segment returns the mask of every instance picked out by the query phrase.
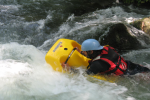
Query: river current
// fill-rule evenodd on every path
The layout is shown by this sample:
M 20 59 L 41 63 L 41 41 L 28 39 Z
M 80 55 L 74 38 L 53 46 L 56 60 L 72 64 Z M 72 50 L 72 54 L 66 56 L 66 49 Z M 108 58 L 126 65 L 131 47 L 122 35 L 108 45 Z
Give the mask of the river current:
M 53 70 L 51 66 L 47 64 L 45 60 L 45 56 L 48 51 L 53 44 L 60 38 L 65 38 L 72 39 L 78 42 L 78 43 L 82 43 L 84 39 L 97 37 L 101 40 L 100 33 L 107 33 L 108 29 L 109 29 L 108 25 L 112 23 L 119 23 L 117 22 L 127 23 L 131 22 L 135 20 L 150 16 L 150 10 L 142 8 L 136 8 L 132 6 L 114 6 L 109 8 L 98 10 L 78 16 L 76 16 L 72 13 L 70 13 L 63 9 L 66 5 L 65 6 L 65 1 L 58 0 L 54 1 L 48 0 L 1 0 L 0 3 L 0 83 L 0 100 L 149 100 L 150 96 L 150 73 L 142 73 L 132 76 L 118 77 L 118 82 L 112 83 L 106 81 L 94 79 L 84 76 L 83 75 L 84 70 L 79 68 L 80 73 L 76 75 L 69 75 L 64 73 L 60 73 Z M 145 66 L 150 68 L 150 48 L 147 49 L 133 50 L 121 55 L 126 59 Z

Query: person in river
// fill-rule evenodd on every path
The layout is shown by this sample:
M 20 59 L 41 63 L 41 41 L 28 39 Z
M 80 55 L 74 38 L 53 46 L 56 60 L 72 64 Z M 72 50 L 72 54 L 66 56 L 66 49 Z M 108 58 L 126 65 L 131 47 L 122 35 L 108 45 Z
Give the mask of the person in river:
M 89 74 L 105 74 L 110 75 L 108 74 L 123 75 L 133 75 L 137 73 L 148 72 L 150 72 L 150 68 L 149 70 L 148 68 L 132 62 L 127 60 L 124 60 L 124 58 L 120 56 L 114 48 L 110 46 L 101 46 L 99 42 L 97 40 L 93 39 L 88 39 L 84 41 L 81 46 L 81 53 L 85 56 L 91 59 L 88 66 L 87 67 L 86 73 Z M 72 68 L 66 64 L 63 63 L 62 66 L 65 70 L 69 70 Z

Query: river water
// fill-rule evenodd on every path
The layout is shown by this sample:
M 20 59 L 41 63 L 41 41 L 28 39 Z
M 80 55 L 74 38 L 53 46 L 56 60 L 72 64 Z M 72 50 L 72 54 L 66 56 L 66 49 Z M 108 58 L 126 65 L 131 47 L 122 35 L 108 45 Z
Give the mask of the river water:
M 141 18 L 150 16 L 150 10 L 146 9 L 138 8 L 131 6 L 126 7 L 120 6 L 114 6 L 106 9 L 98 10 L 85 14 L 81 16 L 76 16 L 68 11 L 72 9 L 66 9 L 68 5 L 65 0 L 58 0 L 54 1 L 50 0 L 1 0 L 0 3 L 0 83 L 0 100 L 149 100 L 150 96 L 150 73 L 145 73 L 139 74 L 132 76 L 118 77 L 118 80 L 114 83 L 109 82 L 95 79 L 83 75 L 84 70 L 80 69 L 80 73 L 76 75 L 70 75 L 62 73 L 56 72 L 52 69 L 52 67 L 45 62 L 45 56 L 50 47 L 55 43 L 57 39 L 62 38 L 66 38 L 75 40 L 80 43 L 82 43 L 84 39 L 90 38 L 94 38 L 101 39 L 100 35 L 107 33 L 110 24 L 120 22 L 124 23 L 128 23 Z M 147 49 L 135 50 L 122 54 L 125 58 L 134 62 L 144 65 L 150 69 L 150 48 Z

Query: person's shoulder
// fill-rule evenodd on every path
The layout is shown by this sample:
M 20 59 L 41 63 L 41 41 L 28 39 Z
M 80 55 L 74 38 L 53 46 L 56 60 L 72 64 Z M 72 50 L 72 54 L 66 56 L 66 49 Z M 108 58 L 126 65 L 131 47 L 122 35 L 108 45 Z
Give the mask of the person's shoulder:
M 108 65 L 108 63 L 102 60 L 96 60 L 92 62 L 92 65 L 98 65 L 103 66 Z
M 97 60 L 93 61 L 93 62 L 90 66 L 89 71 L 93 72 L 95 74 L 98 72 L 103 72 L 108 70 L 110 66 L 107 62 L 100 60 Z

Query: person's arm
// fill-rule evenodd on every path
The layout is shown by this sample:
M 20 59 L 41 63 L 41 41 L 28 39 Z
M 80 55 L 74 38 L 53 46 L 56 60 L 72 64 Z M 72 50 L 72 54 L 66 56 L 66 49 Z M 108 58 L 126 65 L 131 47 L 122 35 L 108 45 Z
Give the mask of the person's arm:
M 64 70 L 68 72 L 78 73 L 77 72 L 79 71 L 76 69 L 74 69 L 66 63 L 67 64 L 63 63 L 61 65 L 63 69 Z
M 71 70 L 71 68 L 67 63 L 65 64 L 66 63 L 61 63 L 61 67 L 62 65 L 63 70 L 67 71 Z
M 95 61 L 90 64 L 89 67 L 86 72 L 88 74 L 96 74 L 107 71 L 109 69 L 110 65 L 107 63 L 103 61 L 98 61 L 100 60 L 96 61 Z

